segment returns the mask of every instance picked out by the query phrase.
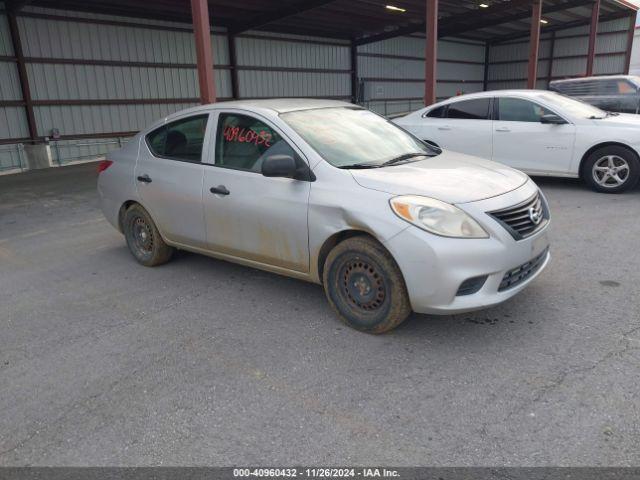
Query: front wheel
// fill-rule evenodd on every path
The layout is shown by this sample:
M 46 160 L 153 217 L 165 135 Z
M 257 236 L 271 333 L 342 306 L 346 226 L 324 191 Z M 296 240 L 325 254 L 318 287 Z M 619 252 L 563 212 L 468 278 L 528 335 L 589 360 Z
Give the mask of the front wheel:
M 404 280 L 398 266 L 387 250 L 374 240 L 366 237 L 352 237 L 338 244 L 327 256 L 323 273 L 323 281 L 326 295 L 331 306 L 342 321 L 352 328 L 371 333 L 382 333 L 392 330 L 404 321 L 411 312 L 410 304 Z
M 586 182 L 596 191 L 606 193 L 620 193 L 634 187 L 637 183 L 640 176 L 640 163 L 636 154 L 627 148 L 619 146 L 607 146 L 599 149 L 590 154 L 586 159 L 583 171 L 583 176 Z
M 163 264 L 169 261 L 173 253 L 174 249 L 166 244 L 162 238 L 155 224 L 146 210 L 140 204 L 135 204 L 128 208 L 124 215 L 123 228 L 127 244 L 134 257 L 140 264 L 151 267 Z

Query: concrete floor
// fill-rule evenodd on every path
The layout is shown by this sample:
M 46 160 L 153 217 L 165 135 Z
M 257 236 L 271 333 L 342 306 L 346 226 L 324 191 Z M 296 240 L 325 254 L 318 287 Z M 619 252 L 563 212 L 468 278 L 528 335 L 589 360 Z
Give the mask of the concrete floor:
M 122 238 L 102 217 L 97 207 L 94 164 L 0 178 L 0 465 L 361 465 L 640 465 L 640 190 L 620 196 L 595 194 L 575 181 L 539 180 L 553 208 L 552 262 L 547 271 L 519 296 L 500 307 L 474 314 L 446 317 L 414 316 L 392 334 L 371 337 L 345 328 L 332 316 L 320 287 L 196 255 L 183 253 L 165 267 L 143 268 L 133 261 Z

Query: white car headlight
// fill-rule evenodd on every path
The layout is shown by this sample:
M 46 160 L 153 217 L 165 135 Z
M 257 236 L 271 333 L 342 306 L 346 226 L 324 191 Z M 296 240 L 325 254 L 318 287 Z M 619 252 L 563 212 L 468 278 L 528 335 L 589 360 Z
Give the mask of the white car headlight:
M 392 198 L 390 204 L 393 211 L 401 218 L 415 225 L 420 228 L 440 236 L 460 238 L 489 238 L 488 234 L 477 222 L 463 211 L 452 205 L 432 198 L 426 197 L 409 195 Z

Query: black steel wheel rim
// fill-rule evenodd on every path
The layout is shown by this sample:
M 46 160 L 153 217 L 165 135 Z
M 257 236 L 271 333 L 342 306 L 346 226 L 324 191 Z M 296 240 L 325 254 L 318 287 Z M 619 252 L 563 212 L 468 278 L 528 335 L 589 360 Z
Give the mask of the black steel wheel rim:
M 382 307 L 387 297 L 386 286 L 383 277 L 379 271 L 377 266 L 366 260 L 361 258 L 352 258 L 346 260 L 341 266 L 339 272 L 339 283 L 340 291 L 346 302 L 349 306 L 363 312 L 376 312 Z
M 131 230 L 134 247 L 141 255 L 148 255 L 152 253 L 154 244 L 154 237 L 152 228 L 144 218 L 137 216 L 132 221 L 132 226 Z

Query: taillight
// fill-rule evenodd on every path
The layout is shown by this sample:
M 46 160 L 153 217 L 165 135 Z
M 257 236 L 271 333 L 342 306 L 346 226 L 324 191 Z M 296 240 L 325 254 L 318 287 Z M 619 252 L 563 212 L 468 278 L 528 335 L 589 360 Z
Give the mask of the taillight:
M 98 165 L 97 170 L 98 174 L 99 174 L 109 168 L 113 163 L 113 161 L 109 160 L 102 160 Z

